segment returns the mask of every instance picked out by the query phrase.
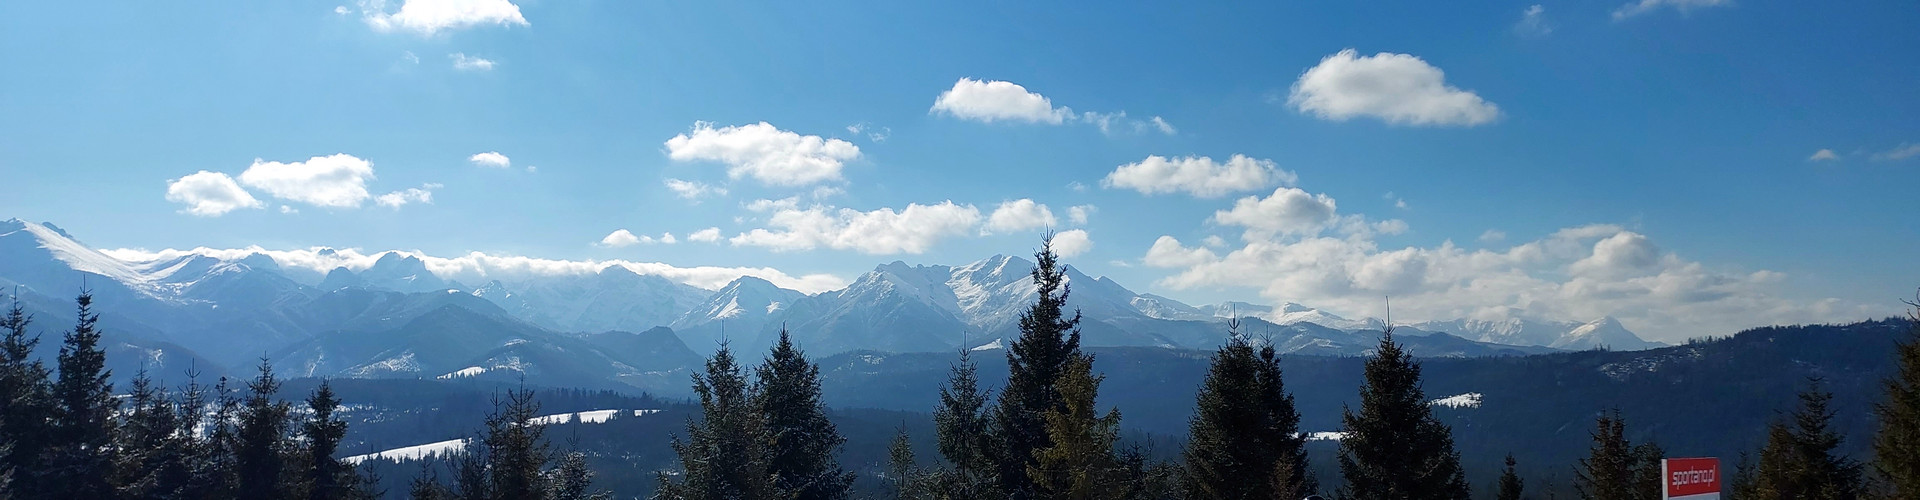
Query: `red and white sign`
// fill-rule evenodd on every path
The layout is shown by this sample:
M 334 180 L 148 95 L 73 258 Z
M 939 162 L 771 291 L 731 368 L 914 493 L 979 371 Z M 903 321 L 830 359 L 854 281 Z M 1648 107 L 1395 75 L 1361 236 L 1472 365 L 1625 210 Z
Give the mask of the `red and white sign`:
M 1662 461 L 1663 477 L 1665 481 L 1664 498 L 1671 500 L 1716 500 L 1720 498 L 1721 487 L 1719 462 L 1717 458 L 1671 458 Z

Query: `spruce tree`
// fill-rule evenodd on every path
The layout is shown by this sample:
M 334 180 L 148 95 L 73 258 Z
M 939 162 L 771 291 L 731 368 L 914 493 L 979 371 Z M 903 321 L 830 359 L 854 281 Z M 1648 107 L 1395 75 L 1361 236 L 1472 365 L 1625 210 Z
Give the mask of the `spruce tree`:
M 1028 476 L 1035 484 L 1037 497 L 1060 500 L 1088 500 L 1122 498 L 1128 486 L 1114 450 L 1121 418 L 1118 410 L 1111 410 L 1104 416 L 1098 414 L 1096 403 L 1098 387 L 1104 377 L 1092 374 L 1091 357 L 1079 356 L 1068 364 L 1058 383 L 1062 406 L 1044 413 L 1049 446 L 1036 451 L 1037 462 L 1028 468 Z
M 452 498 L 451 492 L 444 486 L 439 483 L 437 471 L 433 467 L 433 461 L 420 460 L 420 471 L 409 482 L 408 498 L 412 500 L 448 500 Z
M 1828 406 L 1833 395 L 1820 389 L 1815 379 L 1814 386 L 1799 394 L 1800 406 L 1782 422 L 1774 422 L 1769 428 L 1769 441 L 1761 451 L 1755 479 L 1755 488 L 1758 498 L 1768 500 L 1852 500 L 1860 497 L 1862 490 L 1860 465 L 1856 461 L 1834 454 L 1841 443 L 1841 436 L 1830 426 L 1834 411 Z
M 0 336 L 0 443 L 7 447 L 0 451 L 0 470 L 12 471 L 12 497 L 17 498 L 33 498 L 47 484 L 36 478 L 43 470 L 41 459 L 49 434 L 54 410 L 49 371 L 41 361 L 33 358 L 32 352 L 40 341 L 38 336 L 29 334 L 32 317 L 26 314 L 16 296 L 0 322 L 4 336 Z
M 1470 493 L 1452 441 L 1450 428 L 1435 417 L 1422 389 L 1420 365 L 1393 339 L 1390 326 L 1384 331 L 1376 354 L 1365 362 L 1363 385 L 1360 390 L 1361 408 L 1357 413 L 1349 409 L 1343 411 L 1344 436 L 1340 443 L 1340 466 L 1344 481 L 1340 496 L 1361 499 L 1467 499 Z
M 336 414 L 341 402 L 334 394 L 328 381 L 323 380 L 306 401 L 309 411 L 300 433 L 305 437 L 303 468 L 304 482 L 310 500 L 338 500 L 353 497 L 357 478 L 353 466 L 343 463 L 334 457 L 349 425 Z
M 807 360 L 803 352 L 794 346 L 786 330 L 782 328 L 779 340 L 764 363 L 757 369 L 756 402 L 768 441 L 768 468 L 777 497 L 795 500 L 839 500 L 847 498 L 854 476 L 841 468 L 835 456 L 845 441 L 825 414 L 826 409 L 821 400 L 818 366 Z
M 1635 446 L 1626 437 L 1626 424 L 1617 409 L 1597 416 L 1595 429 L 1591 434 L 1592 443 L 1588 458 L 1579 460 L 1574 485 L 1581 499 L 1592 500 L 1656 500 L 1662 497 L 1662 482 L 1660 478 L 1662 452 L 1658 445 L 1651 442 Z
M 1727 494 L 1727 498 L 1734 500 L 1752 500 L 1760 497 L 1757 487 L 1757 478 L 1753 463 L 1748 453 L 1743 451 L 1740 455 L 1733 473 L 1724 489 Z
M 990 409 L 986 408 L 988 397 L 978 387 L 976 364 L 970 359 L 971 350 L 961 350 L 958 364 L 951 367 L 949 378 L 940 390 L 940 402 L 934 413 L 939 450 L 950 468 L 940 474 L 937 488 L 941 498 L 953 500 L 970 500 L 992 498 L 995 491 L 995 471 L 992 452 L 994 443 L 991 432 Z
M 1307 470 L 1304 442 L 1298 431 L 1299 417 L 1291 395 L 1285 392 L 1275 351 L 1268 345 L 1257 354 L 1249 341 L 1239 330 L 1238 320 L 1230 320 L 1228 342 L 1217 350 L 1197 398 L 1195 415 L 1190 419 L 1189 441 L 1185 454 L 1188 476 L 1185 488 L 1189 499 L 1299 498 L 1318 489 Z
M 123 475 L 117 480 L 122 498 L 176 498 L 186 486 L 188 471 L 187 441 L 191 439 L 191 434 L 180 434 L 179 413 L 164 390 L 155 387 L 145 371 L 141 370 L 132 381 L 132 391 L 128 399 L 130 410 L 123 420 L 117 436 L 117 470 Z
M 1873 445 L 1875 454 L 1874 467 L 1879 481 L 1894 498 L 1920 498 L 1920 303 L 1908 302 L 1913 307 L 1908 314 L 1909 331 L 1904 340 L 1895 347 L 1896 372 L 1884 382 L 1886 398 L 1874 407 L 1880 423 Z
M 178 431 L 182 436 L 197 436 L 205 426 L 205 435 L 185 442 L 186 469 L 181 498 L 232 498 L 235 483 L 232 451 L 235 431 L 232 422 L 237 412 L 238 404 L 231 394 L 225 377 L 221 377 L 212 389 L 212 398 L 208 396 L 209 389 L 199 384 L 197 371 L 189 371 L 189 383 L 180 393 Z M 214 415 L 206 416 L 210 404 Z
M 290 428 L 291 405 L 275 398 L 281 384 L 274 375 L 270 363 L 263 357 L 257 369 L 259 375 L 247 384 L 248 394 L 239 413 L 234 452 L 238 492 L 240 498 L 284 498 L 288 496 L 287 479 L 288 435 Z
M 1045 413 L 1063 408 L 1057 385 L 1062 373 L 1070 363 L 1081 357 L 1079 324 L 1081 317 L 1077 310 L 1070 317 L 1064 312 L 1071 289 L 1065 282 L 1064 270 L 1051 248 L 1052 237 L 1043 238 L 1041 249 L 1035 253 L 1036 263 L 1031 278 L 1036 287 L 1037 301 L 1020 315 L 1018 323 L 1020 334 L 1007 349 L 1009 380 L 999 397 L 994 414 L 994 434 L 1000 441 L 998 476 L 1004 498 L 1022 500 L 1031 499 L 1036 488 L 1026 471 L 1037 464 L 1035 451 L 1052 446 L 1046 431 Z
M 919 466 L 906 429 L 901 426 L 889 446 L 888 455 L 888 467 L 886 475 L 888 485 L 898 500 L 923 500 L 933 498 L 927 487 L 925 474 Z
M 672 446 L 679 458 L 682 470 L 679 482 L 664 473 L 658 475 L 659 487 L 655 497 L 665 499 L 708 500 L 772 498 L 773 492 L 767 461 L 766 436 L 761 415 L 753 406 L 756 397 L 728 348 L 724 346 L 706 362 L 704 375 L 694 374 L 694 388 L 703 412 L 701 421 L 688 420 L 686 440 L 674 439 Z
M 101 334 L 96 325 L 99 316 L 91 311 L 92 295 L 84 290 L 77 298 L 78 317 L 75 327 L 65 335 L 58 357 L 58 376 L 52 387 L 54 409 L 43 475 L 34 481 L 45 487 L 50 498 L 108 498 L 115 493 L 110 479 L 116 477 L 111 449 L 116 420 L 114 416 L 120 405 L 114 397 L 108 379 L 110 371 L 105 368 L 105 354 L 99 345 Z
M 504 402 L 495 400 L 495 409 L 486 419 L 486 432 L 481 441 L 486 450 L 490 487 L 495 498 L 537 498 L 546 490 L 543 471 L 552 458 L 549 445 L 544 437 L 544 427 L 531 421 L 538 416 L 539 408 L 532 391 L 523 388 L 508 391 Z
M 1516 461 L 1510 452 L 1505 458 L 1503 470 L 1497 484 L 1495 500 L 1521 500 L 1524 489 L 1524 482 L 1516 473 Z
M 558 465 L 547 480 L 549 490 L 546 498 L 550 500 L 603 500 L 611 497 L 607 493 L 592 490 L 592 478 L 594 474 L 586 461 L 585 454 L 578 451 L 570 451 L 559 456 Z
M 496 498 L 492 488 L 492 481 L 488 471 L 490 459 L 482 435 L 477 434 L 463 441 L 462 451 L 453 457 L 450 464 L 454 475 L 454 483 L 452 488 L 446 492 L 449 498 L 461 500 L 491 500 Z

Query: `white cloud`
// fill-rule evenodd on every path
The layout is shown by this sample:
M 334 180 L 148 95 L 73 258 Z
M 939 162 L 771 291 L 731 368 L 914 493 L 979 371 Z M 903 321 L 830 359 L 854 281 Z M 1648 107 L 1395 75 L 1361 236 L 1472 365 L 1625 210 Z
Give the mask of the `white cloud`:
M 1354 49 L 1346 49 L 1325 58 L 1317 65 L 1304 72 L 1292 87 L 1288 103 L 1302 112 L 1330 120 L 1343 121 L 1359 116 L 1375 117 L 1391 124 L 1408 125 L 1449 125 L 1472 126 L 1491 122 L 1499 116 L 1498 107 L 1472 92 L 1447 85 L 1443 71 L 1412 55 L 1385 53 L 1362 57 Z
M 864 136 L 870 141 L 876 143 L 883 142 L 890 137 L 891 133 L 890 127 L 877 127 L 863 122 L 856 124 L 847 126 L 846 130 L 850 133 L 856 136 Z
M 372 164 L 365 160 L 343 153 L 320 157 L 313 157 L 304 162 L 281 163 L 257 159 L 239 177 L 241 184 L 263 190 L 275 197 L 329 208 L 353 208 L 359 206 L 370 197 L 365 183 L 374 176 Z
M 197 216 L 208 217 L 219 216 L 234 210 L 245 208 L 257 208 L 264 205 L 242 188 L 230 177 L 223 173 L 202 171 L 169 181 L 165 200 L 188 205 L 182 212 Z
M 413 64 L 419 64 L 420 60 L 417 55 L 410 51 L 403 51 L 403 59 Z
M 1216 223 L 1246 227 L 1249 237 L 1262 237 L 1277 234 L 1314 234 L 1334 223 L 1336 219 L 1336 201 L 1325 194 L 1313 195 L 1297 188 L 1281 187 L 1265 198 L 1250 196 L 1237 200 L 1231 209 L 1217 211 L 1212 220 Z
M 1546 18 L 1544 5 L 1535 4 L 1525 9 L 1520 20 L 1514 26 L 1514 32 L 1526 36 L 1544 36 L 1552 32 L 1553 27 Z
M 1219 163 L 1206 156 L 1190 156 L 1171 159 L 1155 155 L 1138 162 L 1119 166 L 1101 181 L 1103 187 L 1133 189 L 1147 195 L 1182 192 L 1201 198 L 1215 198 L 1234 193 L 1264 188 L 1276 184 L 1291 185 L 1297 182 L 1297 174 L 1276 168 L 1274 162 L 1236 154 L 1224 163 Z
M 1085 184 L 1077 181 L 1070 181 L 1066 187 L 1073 191 L 1078 192 L 1086 192 L 1088 188 Z
M 497 168 L 509 168 L 511 165 L 511 159 L 505 155 L 495 151 L 491 151 L 471 155 L 468 160 L 474 165 L 479 166 Z
M 1488 229 L 1478 237 L 1478 241 L 1486 243 L 1491 243 L 1504 241 L 1508 235 L 1504 232 L 1496 229 Z
M 848 279 L 829 274 L 790 275 L 775 268 L 761 267 L 679 267 L 657 262 L 637 262 L 622 260 L 559 260 L 510 255 L 491 255 L 477 251 L 454 257 L 438 257 L 408 250 L 400 253 L 422 259 L 430 272 L 442 278 L 470 282 L 483 282 L 493 279 L 509 280 L 545 276 L 574 275 L 591 275 L 613 266 L 620 266 L 642 275 L 655 275 L 707 290 L 716 290 L 742 276 L 753 276 L 765 279 L 779 286 L 808 293 L 817 293 L 843 288 L 849 283 Z M 101 252 L 118 259 L 135 262 L 147 262 L 189 255 L 201 255 L 230 260 L 256 255 L 267 255 L 284 268 L 302 270 L 318 275 L 339 267 L 357 270 L 369 269 L 385 252 L 364 253 L 356 249 L 341 249 L 325 247 L 285 250 L 269 250 L 256 246 L 237 249 L 196 248 L 191 250 L 106 249 Z
M 687 240 L 694 242 L 702 242 L 711 243 L 718 242 L 721 238 L 721 230 L 715 226 L 693 232 L 688 235 Z
M 1890 150 L 1875 154 L 1872 158 L 1878 161 L 1897 161 L 1920 156 L 1920 144 L 1910 143 L 1902 143 L 1901 145 Z
M 989 123 L 1002 120 L 1036 123 L 1060 124 L 1073 115 L 1070 109 L 1053 107 L 1049 99 L 1020 85 L 1005 81 L 984 81 L 961 77 L 952 88 L 939 94 L 930 112 L 943 113 L 960 119 L 975 120 Z
M 333 10 L 334 13 L 338 15 L 347 15 L 351 13 L 351 9 L 343 5 L 341 6 L 336 6 Z
M 444 187 L 440 184 L 430 183 L 424 185 L 420 188 L 409 188 L 405 190 L 393 192 L 378 196 L 375 200 L 377 204 L 395 209 L 410 203 L 432 203 L 432 190 Z
M 1206 246 L 1217 248 L 1225 247 L 1227 243 L 1225 239 L 1217 235 L 1209 235 L 1202 240 Z
M 1639 0 L 1638 2 L 1627 4 L 1620 7 L 1612 12 L 1612 18 L 1617 21 L 1664 8 L 1671 8 L 1680 12 L 1685 15 L 1696 9 L 1732 5 L 1732 0 Z
M 433 35 L 443 30 L 460 29 L 484 25 L 529 26 L 517 5 L 508 0 L 403 0 L 398 12 L 386 12 L 387 0 L 361 0 L 360 5 L 366 23 L 377 31 L 411 31 L 421 35 Z
M 643 242 L 641 237 L 635 235 L 626 229 L 618 229 L 605 236 L 598 244 L 603 247 L 620 248 L 639 244 Z M 647 242 L 651 242 L 651 238 L 647 237 Z
M 1205 248 L 1185 248 L 1175 237 L 1163 235 L 1157 239 L 1144 256 L 1143 263 L 1149 266 L 1165 268 L 1187 268 L 1217 261 L 1218 256 L 1210 250 Z
M 1092 214 L 1097 213 L 1098 209 L 1096 205 L 1078 205 L 1069 207 L 1069 220 L 1076 225 L 1086 225 Z
M 746 176 L 768 184 L 786 186 L 798 186 L 838 179 L 844 162 L 858 159 L 861 153 L 858 147 L 844 140 L 801 135 L 776 128 L 767 122 L 715 129 L 710 122 L 697 122 L 691 132 L 678 135 L 665 143 L 670 158 L 677 161 L 713 161 L 727 164 L 729 177 L 736 179 Z
M 454 69 L 466 71 L 489 71 L 493 69 L 497 62 L 491 60 L 467 55 L 463 53 L 454 53 L 449 55 Z
M 1839 159 L 1839 155 L 1830 149 L 1820 149 L 1811 155 L 1808 159 L 1808 161 L 1836 161 Z
M 939 95 L 929 112 L 961 119 L 991 123 L 997 121 L 1011 121 L 1057 125 L 1072 122 L 1080 122 L 1094 125 L 1103 133 L 1126 132 L 1138 134 L 1153 131 L 1171 135 L 1177 133 L 1177 129 L 1160 116 L 1153 116 L 1146 120 L 1129 118 L 1125 111 L 1106 113 L 1090 112 L 1078 113 L 1066 106 L 1054 107 L 1050 99 L 1012 82 L 961 78 L 949 89 Z
M 1053 234 L 1052 249 L 1059 255 L 1063 257 L 1076 257 L 1084 254 L 1093 248 L 1093 242 L 1086 230 L 1074 229 Z
M 728 193 L 727 189 L 695 181 L 688 181 L 671 178 L 664 180 L 664 185 L 679 197 L 688 200 L 697 200 L 702 197 L 708 195 L 724 196 Z
M 1158 283 L 1177 290 L 1198 287 L 1248 287 L 1274 302 L 1301 302 L 1351 317 L 1382 316 L 1381 296 L 1392 295 L 1394 318 L 1401 320 L 1468 318 L 1490 320 L 1513 318 L 1584 321 L 1611 314 L 1648 338 L 1671 341 L 1706 335 L 1725 335 L 1750 326 L 1834 321 L 1868 317 L 1871 311 L 1832 299 L 1800 300 L 1781 297 L 1780 273 L 1713 270 L 1659 249 L 1649 237 L 1610 224 L 1566 228 L 1542 239 L 1510 247 L 1503 251 L 1462 249 L 1446 241 L 1435 247 L 1383 248 L 1366 235 L 1288 239 L 1253 239 L 1222 257 L 1163 236 L 1148 252 L 1145 263 L 1180 270 Z
M 753 200 L 744 204 L 744 208 L 750 211 L 763 213 L 777 211 L 796 210 L 799 205 L 799 197 L 788 197 L 780 199 L 759 199 Z
M 780 251 L 807 250 L 818 248 L 850 250 L 868 254 L 918 254 L 926 252 L 942 239 L 967 235 L 981 221 L 980 211 L 972 205 L 957 205 L 949 201 L 933 205 L 910 204 L 901 211 L 885 208 L 864 212 L 852 209 L 815 206 L 806 209 L 780 208 L 770 216 L 768 224 L 777 230 L 758 228 L 735 236 L 729 240 L 734 246 L 758 246 Z
M 985 231 L 990 232 L 1010 232 L 1032 230 L 1056 225 L 1058 221 L 1046 205 L 1037 203 L 1030 199 L 1021 199 L 1001 203 L 989 216 Z
M 299 212 L 299 210 L 287 205 L 280 205 L 279 211 L 284 214 L 294 214 Z

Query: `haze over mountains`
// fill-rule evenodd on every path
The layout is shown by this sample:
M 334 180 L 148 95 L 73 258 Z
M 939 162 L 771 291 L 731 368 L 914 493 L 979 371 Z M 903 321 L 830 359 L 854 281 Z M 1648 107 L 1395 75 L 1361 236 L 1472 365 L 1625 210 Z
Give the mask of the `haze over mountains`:
M 183 370 L 189 365 L 211 372 L 254 365 L 262 356 L 293 376 L 407 377 L 520 377 L 575 386 L 661 388 L 684 385 L 684 370 L 725 342 L 749 353 L 765 348 L 784 325 L 811 354 L 825 356 L 851 351 L 934 352 L 999 345 L 1016 335 L 1018 313 L 1034 300 L 1031 261 L 1001 254 L 960 266 L 884 263 L 839 289 L 809 295 L 748 275 L 711 291 L 616 265 L 576 274 L 528 275 L 465 284 L 434 273 L 424 259 L 404 252 L 384 252 L 370 267 L 317 273 L 283 266 L 265 253 L 220 257 L 189 254 L 147 261 L 122 261 L 89 247 L 55 225 L 15 220 L 0 221 L 0 284 L 16 290 L 41 331 L 55 335 L 70 322 L 73 295 L 84 286 L 92 289 L 112 348 L 137 355 L 113 355 L 116 373 Z M 1247 331 L 1297 355 L 1359 355 L 1371 348 L 1385 323 L 1374 318 L 1350 319 L 1293 302 L 1274 307 L 1235 302 L 1198 306 L 1135 291 L 1104 277 L 1091 277 L 1069 266 L 1070 305 L 1083 313 L 1086 346 L 1212 349 L 1222 340 L 1228 317 L 1242 317 Z M 1422 356 L 1513 355 L 1604 347 L 1622 351 L 1655 347 L 1608 316 L 1589 322 L 1447 320 L 1398 325 L 1411 350 Z

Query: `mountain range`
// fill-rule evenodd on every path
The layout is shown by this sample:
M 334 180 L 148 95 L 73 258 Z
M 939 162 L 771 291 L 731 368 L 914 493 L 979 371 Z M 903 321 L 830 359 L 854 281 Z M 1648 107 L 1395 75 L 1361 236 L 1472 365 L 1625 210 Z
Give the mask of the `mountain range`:
M 960 266 L 886 263 L 860 276 L 845 288 L 809 295 L 749 275 L 709 291 L 611 264 L 591 272 L 492 279 L 473 287 L 438 275 L 416 254 L 390 251 L 364 269 L 335 268 L 323 274 L 282 265 L 267 254 L 192 253 L 147 261 L 123 261 L 91 248 L 54 224 L 0 220 L 0 285 L 13 289 L 47 339 L 40 350 L 57 347 L 57 331 L 70 323 L 73 295 L 84 288 L 92 291 L 110 349 L 138 355 L 111 355 L 116 373 L 198 371 L 216 375 L 267 359 L 283 372 L 301 376 L 394 377 L 530 377 L 555 385 L 663 390 L 685 385 L 683 372 L 723 344 L 748 353 L 763 350 L 785 329 L 813 355 L 824 356 L 855 351 L 910 353 L 1000 347 L 1017 335 L 1018 316 L 1036 297 L 1032 261 L 1002 254 Z M 1137 293 L 1106 277 L 1091 277 L 1068 265 L 1069 306 L 1083 313 L 1083 342 L 1090 347 L 1213 348 L 1225 337 L 1225 318 L 1241 318 L 1244 332 L 1293 354 L 1351 356 L 1371 350 L 1385 322 L 1371 318 L 1352 320 L 1294 302 L 1272 307 L 1239 302 L 1195 306 L 1157 295 Z M 1588 322 L 1450 320 L 1395 325 L 1412 351 L 1423 356 L 1501 356 L 1599 348 L 1628 350 L 1654 347 L 1608 316 Z

